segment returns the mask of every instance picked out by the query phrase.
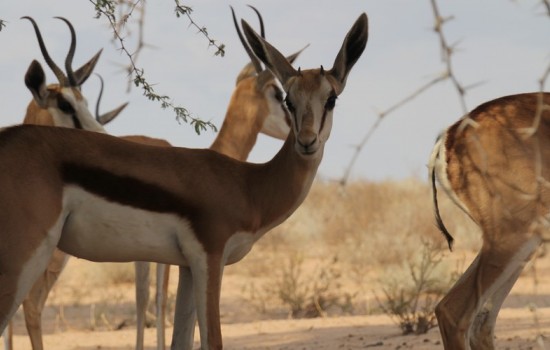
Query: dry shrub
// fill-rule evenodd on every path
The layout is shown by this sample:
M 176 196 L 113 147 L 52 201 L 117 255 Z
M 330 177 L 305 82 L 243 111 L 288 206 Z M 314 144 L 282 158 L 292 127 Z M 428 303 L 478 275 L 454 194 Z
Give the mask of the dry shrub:
M 310 261 L 319 261 L 320 257 L 338 256 L 343 280 L 352 280 L 354 289 L 362 292 L 364 299 L 356 298 L 354 302 L 365 302 L 365 312 L 371 313 L 372 288 L 385 288 L 379 277 L 388 274 L 387 266 L 397 273 L 403 269 L 403 264 L 422 256 L 423 240 L 446 246 L 446 241 L 435 225 L 434 212 L 430 186 L 427 182 L 412 178 L 407 180 L 374 182 L 364 181 L 354 181 L 343 187 L 336 183 L 315 182 L 306 200 L 288 220 L 262 238 L 244 264 L 249 266 L 249 276 L 267 275 L 273 278 L 285 268 L 281 262 L 298 253 L 306 264 Z M 479 231 L 467 216 L 450 201 L 444 193 L 439 193 L 440 212 L 446 225 L 455 238 L 455 251 L 468 252 L 478 250 L 480 242 Z M 464 253 L 446 256 L 446 264 L 456 269 L 457 260 L 464 259 Z M 266 301 L 266 297 L 262 295 L 262 285 L 257 279 L 253 299 Z M 308 277 L 310 282 L 319 277 L 310 273 Z M 292 276 L 292 270 L 287 266 L 287 274 Z M 351 307 L 355 310 L 359 309 L 357 304 Z
M 380 281 L 383 298 L 376 297 L 379 305 L 383 311 L 394 319 L 404 334 L 424 334 L 437 325 L 435 314 L 435 307 L 437 303 L 457 279 L 460 274 L 456 271 L 452 272 L 444 260 L 445 254 L 440 245 L 424 241 L 420 253 L 400 266 L 394 266 L 387 269 Z

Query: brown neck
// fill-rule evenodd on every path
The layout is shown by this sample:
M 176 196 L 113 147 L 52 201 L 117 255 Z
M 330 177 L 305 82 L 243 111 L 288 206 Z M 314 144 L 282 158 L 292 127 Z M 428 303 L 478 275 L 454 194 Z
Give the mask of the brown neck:
M 210 149 L 238 160 L 245 161 L 256 142 L 257 136 L 263 125 L 265 117 L 269 112 L 267 103 L 262 92 L 257 89 L 255 76 L 239 81 L 231 97 L 222 126 L 217 136 Z
M 322 157 L 323 148 L 319 149 L 321 153 L 310 159 L 305 158 L 295 150 L 295 135 L 291 132 L 281 149 L 272 160 L 255 168 L 253 173 L 249 180 L 249 190 L 251 203 L 256 213 L 261 235 L 290 216 L 304 200 L 310 189 Z

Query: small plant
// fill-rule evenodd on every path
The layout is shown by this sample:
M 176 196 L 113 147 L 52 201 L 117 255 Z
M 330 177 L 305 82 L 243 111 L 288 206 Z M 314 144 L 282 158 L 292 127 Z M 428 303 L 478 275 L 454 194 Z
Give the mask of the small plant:
M 410 259 L 403 270 L 403 276 L 393 275 L 382 281 L 384 298 L 383 300 L 376 298 L 382 310 L 396 320 L 404 335 L 411 334 L 423 334 L 437 325 L 434 311 L 437 303 L 455 281 L 458 275 L 456 272 L 450 274 L 447 269 L 442 268 L 443 249 L 428 242 L 423 242 L 422 250 L 417 260 Z
M 280 269 L 274 272 L 275 278 L 257 289 L 253 284 L 250 289 L 250 298 L 258 305 L 257 309 L 266 312 L 267 299 L 278 299 L 288 310 L 290 316 L 294 318 L 310 318 L 326 316 L 328 309 L 337 308 L 344 312 L 352 312 L 354 295 L 344 291 L 340 282 L 342 274 L 336 257 L 331 258 L 328 262 L 317 267 L 310 273 L 305 271 L 305 263 L 303 255 L 296 253 L 287 257 Z

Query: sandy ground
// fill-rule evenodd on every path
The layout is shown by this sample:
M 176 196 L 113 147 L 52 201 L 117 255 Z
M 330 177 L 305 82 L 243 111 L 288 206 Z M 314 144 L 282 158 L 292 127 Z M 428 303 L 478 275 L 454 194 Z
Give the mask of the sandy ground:
M 433 329 L 425 335 L 402 336 L 392 321 L 387 316 L 349 316 L 294 320 L 269 320 L 245 323 L 224 324 L 223 329 L 225 349 L 271 350 L 356 349 L 442 349 L 438 329 Z M 545 342 L 550 346 L 550 341 L 545 340 L 545 336 L 550 335 L 550 308 L 538 309 L 539 327 L 535 326 L 532 313 L 526 309 L 506 309 L 502 310 L 497 330 L 496 344 L 498 349 L 544 349 Z M 45 335 L 44 340 L 46 349 L 73 350 L 110 349 L 115 350 L 134 349 L 135 330 L 129 328 L 118 331 L 67 331 Z M 30 349 L 28 338 L 23 335 L 17 335 L 14 340 L 16 349 Z M 156 349 L 155 341 L 155 331 L 150 327 L 146 332 L 146 349 Z M 166 335 L 170 336 L 172 330 L 170 327 Z
M 339 316 L 310 319 L 290 319 L 283 314 L 272 315 L 259 313 L 249 306 L 250 301 L 243 297 L 242 285 L 244 276 L 226 271 L 222 293 L 222 329 L 225 349 L 271 350 L 374 349 L 442 349 L 438 328 L 431 329 L 427 334 L 403 336 L 394 322 L 386 315 Z M 135 327 L 132 284 L 128 283 L 122 288 L 115 289 L 104 287 L 91 291 L 86 281 L 90 279 L 81 266 L 93 263 L 73 259 L 53 293 L 44 314 L 44 341 L 46 350 L 134 349 L 135 340 Z M 497 349 L 545 349 L 545 344 L 550 349 L 550 295 L 550 257 L 546 256 L 537 263 L 538 282 L 535 294 L 532 272 L 527 272 L 522 276 L 507 299 L 499 317 L 496 333 Z M 20 310 L 16 316 L 14 343 L 16 350 L 31 349 Z M 146 349 L 156 349 L 156 332 L 154 328 L 147 328 L 145 336 Z M 166 335 L 168 345 L 173 331 L 169 324 Z M 108 316 L 91 318 L 90 314 L 103 315 L 101 307 Z M 110 300 L 113 304 L 103 305 L 97 300 Z M 177 282 L 171 279 L 171 288 L 175 288 Z M 98 299 L 88 298 L 87 294 L 96 295 Z M 197 334 L 195 345 L 199 347 Z M 177 271 L 171 270 L 174 277 Z M 0 349 L 5 350 L 2 343 Z

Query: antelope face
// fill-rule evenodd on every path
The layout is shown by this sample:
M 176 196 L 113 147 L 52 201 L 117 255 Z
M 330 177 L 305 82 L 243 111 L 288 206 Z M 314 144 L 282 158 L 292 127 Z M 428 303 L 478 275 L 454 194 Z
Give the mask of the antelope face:
M 291 129 L 291 124 L 289 112 L 285 107 L 283 103 L 283 92 L 273 77 L 268 83 L 264 85 L 261 92 L 263 95 L 266 102 L 267 112 L 263 121 L 262 124 L 261 132 L 272 137 L 284 140 L 286 139 Z
M 55 84 L 45 85 L 45 74 L 40 64 L 35 60 L 30 65 L 25 76 L 25 83 L 32 94 L 36 105 L 47 112 L 52 125 L 63 127 L 75 128 L 99 132 L 106 132 L 103 128 L 95 119 L 88 109 L 88 104 L 78 87 L 66 86 Z
M 336 57 L 332 68 L 326 71 L 322 68 L 304 71 L 294 69 L 287 59 L 274 47 L 257 34 L 245 21 L 241 21 L 245 35 L 251 48 L 259 59 L 268 67 L 281 83 L 287 93 L 286 104 L 291 116 L 293 131 L 295 138 L 295 148 L 299 155 L 310 157 L 317 155 L 322 156 L 322 149 L 330 134 L 333 110 L 337 96 L 344 90 L 349 72 L 362 54 L 366 46 L 368 35 L 368 17 L 363 13 L 358 18 L 348 32 Z
M 295 147 L 297 152 L 303 156 L 310 157 L 317 153 L 322 148 L 329 137 L 332 125 L 333 110 L 337 96 L 333 86 L 322 70 L 317 69 L 302 72 L 290 79 L 286 87 L 288 92 L 285 100 L 286 106 L 291 115 L 293 130 L 296 140 Z

